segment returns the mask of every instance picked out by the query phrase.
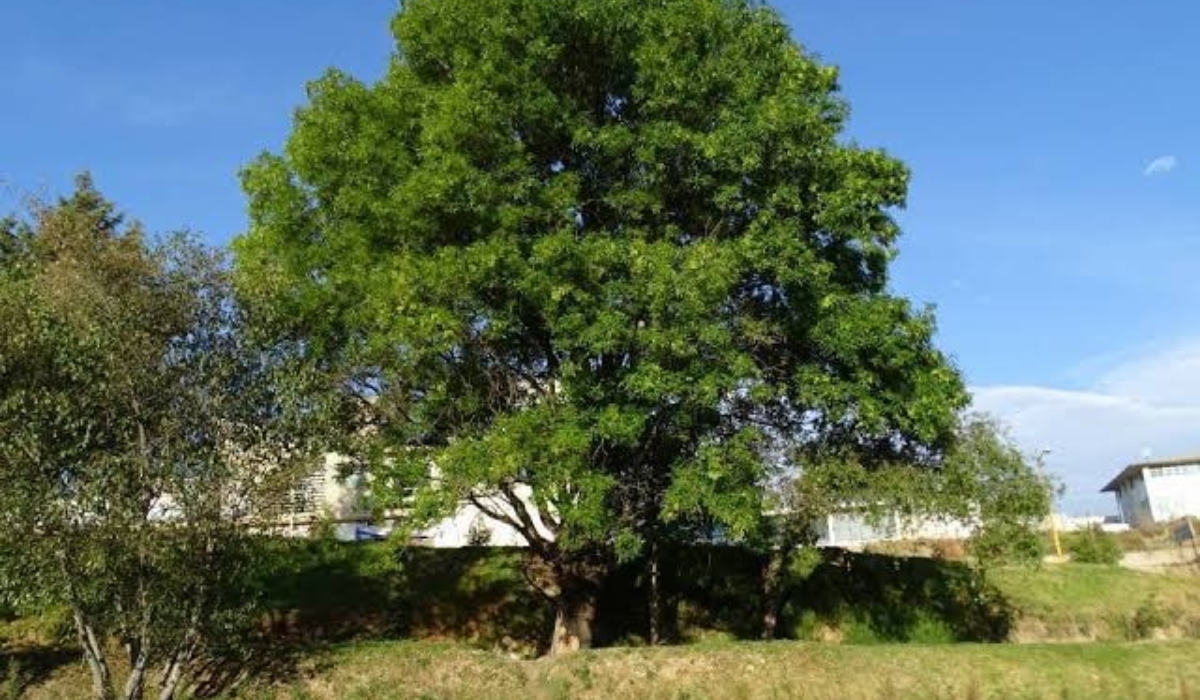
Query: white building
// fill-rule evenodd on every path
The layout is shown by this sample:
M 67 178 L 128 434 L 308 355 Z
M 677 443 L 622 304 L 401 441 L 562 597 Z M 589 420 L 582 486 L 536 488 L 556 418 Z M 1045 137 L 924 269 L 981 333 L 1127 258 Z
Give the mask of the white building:
M 398 512 L 373 513 L 369 499 L 366 477 L 358 474 L 342 475 L 343 457 L 331 453 L 325 455 L 320 466 L 287 494 L 281 508 L 283 514 L 269 530 L 277 534 L 292 537 L 307 537 L 315 526 L 330 525 L 337 539 L 347 541 L 382 538 L 389 535 L 402 514 Z M 508 524 L 489 517 L 471 502 L 464 500 L 453 514 L 426 528 L 409 533 L 413 544 L 447 548 L 481 545 L 512 547 L 527 546 L 524 537 Z M 527 485 L 516 485 L 515 493 L 525 504 L 543 535 L 550 537 Z M 484 508 L 515 518 L 511 508 L 504 499 L 483 497 Z
M 828 515 L 816 524 L 818 538 L 816 544 L 820 547 L 840 547 L 850 549 L 858 549 L 873 543 L 894 541 L 929 540 L 964 540 L 974 535 L 975 526 L 969 522 L 949 517 L 927 516 L 907 517 L 896 513 L 873 519 L 866 515 L 853 512 L 840 512 Z
M 390 534 L 399 514 L 395 513 L 373 516 L 365 495 L 367 487 L 360 476 L 340 476 L 341 457 L 329 453 L 320 468 L 298 485 L 287 498 L 284 516 L 273 530 L 285 536 L 307 536 L 315 524 L 326 523 L 332 525 L 334 536 L 341 540 L 372 539 Z M 875 542 L 920 539 L 965 539 L 973 534 L 974 524 L 950 518 L 926 517 L 907 518 L 894 513 L 873 518 L 863 513 L 848 510 L 827 516 L 817 523 L 818 546 L 857 549 Z M 411 533 L 412 544 L 451 548 L 475 545 L 522 547 L 527 544 L 523 536 L 508 524 L 490 517 L 469 501 L 463 500 L 453 514 L 424 529 Z M 517 485 L 514 491 L 542 529 L 542 517 L 527 485 Z M 483 505 L 490 510 L 512 516 L 511 507 L 502 499 L 485 497 Z M 547 529 L 542 535 L 552 538 Z
M 1100 491 L 1115 493 L 1122 520 L 1133 527 L 1168 522 L 1186 516 L 1200 516 L 1200 456 L 1188 456 L 1129 464 Z

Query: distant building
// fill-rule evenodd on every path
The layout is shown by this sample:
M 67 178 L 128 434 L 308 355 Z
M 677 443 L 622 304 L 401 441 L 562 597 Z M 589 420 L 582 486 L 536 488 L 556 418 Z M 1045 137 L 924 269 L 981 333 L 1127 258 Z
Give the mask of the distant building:
M 1122 520 L 1133 527 L 1167 522 L 1186 516 L 1200 516 L 1200 455 L 1141 462 L 1128 465 L 1100 491 L 1115 493 Z
M 390 535 L 403 514 L 398 511 L 377 512 L 370 507 L 369 478 L 361 474 L 342 474 L 345 458 L 328 452 L 310 475 L 300 481 L 274 506 L 277 513 L 263 529 L 274 534 L 290 537 L 308 537 L 316 526 L 329 526 L 333 537 L 344 541 L 381 539 Z M 463 500 L 452 514 L 425 528 L 407 533 L 413 544 L 434 547 L 494 546 L 521 547 L 528 545 L 524 537 L 513 527 L 490 517 L 469 501 Z M 538 522 L 540 532 L 549 535 L 541 524 L 542 517 L 527 485 L 517 485 L 515 492 Z M 512 517 L 512 509 L 501 499 L 484 496 L 480 499 L 484 506 Z
M 368 503 L 366 478 L 340 474 L 343 458 L 329 453 L 317 469 L 288 493 L 270 530 L 276 534 L 294 537 L 308 536 L 314 526 L 326 522 L 332 529 L 331 534 L 339 540 L 369 540 L 388 536 L 401 515 L 397 512 L 373 513 Z M 872 517 L 855 509 L 847 508 L 820 519 L 814 526 L 818 546 L 859 549 L 872 543 L 919 539 L 965 539 L 974 532 L 974 523 L 949 518 L 929 517 L 906 517 L 893 513 Z M 452 514 L 431 525 L 408 533 L 412 544 L 434 547 L 461 547 L 471 545 L 522 547 L 528 545 L 524 537 L 511 526 L 490 517 L 465 499 Z M 527 485 L 517 485 L 516 494 L 540 523 L 542 516 Z M 485 507 L 510 515 L 512 510 L 503 500 L 483 497 Z
M 896 513 L 886 514 L 881 517 L 873 518 L 864 513 L 847 509 L 825 516 L 814 525 L 817 537 L 816 545 L 820 547 L 840 547 L 848 549 L 860 549 L 869 544 L 893 541 L 924 540 L 961 540 L 969 538 L 975 531 L 975 523 L 948 517 L 926 516 L 906 517 Z

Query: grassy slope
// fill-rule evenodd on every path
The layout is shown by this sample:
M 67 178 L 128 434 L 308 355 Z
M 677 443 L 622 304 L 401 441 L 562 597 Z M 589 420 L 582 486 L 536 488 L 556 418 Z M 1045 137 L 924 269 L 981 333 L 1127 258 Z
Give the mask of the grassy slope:
M 841 646 L 793 642 L 728 644 L 705 646 L 602 650 L 563 658 L 522 661 L 458 646 L 425 642 L 364 643 L 342 646 L 306 660 L 291 683 L 267 687 L 244 687 L 228 697 L 243 700 L 404 700 L 594 699 L 749 700 L 772 698 L 810 698 L 814 700 L 928 698 L 1001 698 L 1052 699 L 1117 698 L 1149 700 L 1193 697 L 1200 689 L 1200 665 L 1194 664 L 1200 641 L 1031 645 L 897 645 Z M 61 669 L 51 681 L 28 692 L 30 700 L 82 697 L 86 689 L 80 669 Z
M 604 650 L 567 659 L 516 661 L 497 653 L 432 642 L 380 642 L 338 646 L 300 660 L 299 679 L 265 689 L 243 689 L 237 698 L 339 699 L 531 697 L 535 698 L 600 697 L 723 698 L 757 697 L 870 698 L 1108 697 L 1133 698 L 1200 697 L 1200 666 L 1191 661 L 1200 653 L 1200 641 L 1109 643 L 1131 637 L 1172 635 L 1200 637 L 1200 581 L 1196 577 L 1149 574 L 1111 567 L 1068 564 L 1037 569 L 998 568 L 987 575 L 1019 619 L 1013 637 L 1023 641 L 1078 639 L 1111 641 L 1046 645 L 904 644 L 722 643 L 658 649 L 634 648 Z M 36 672 L 29 698 L 74 698 L 86 695 L 86 679 L 73 654 L 52 653 L 44 659 L 25 661 L 24 675 Z M 521 606 L 529 601 L 511 598 L 503 575 L 511 566 L 466 559 L 450 568 L 460 578 L 442 585 L 471 590 L 467 598 Z M 378 631 L 386 635 L 438 637 L 434 610 L 459 599 L 407 601 L 398 593 L 385 596 L 392 605 L 409 610 L 398 623 Z M 1158 611 L 1159 628 L 1131 635 L 1132 623 L 1149 608 Z M 11 697 L 4 679 L 5 655 L 0 652 L 0 700 Z M 364 571 L 351 567 L 335 589 L 361 578 Z M 355 590 L 338 598 L 353 603 L 368 591 Z M 461 635 L 469 626 L 452 636 L 485 642 L 490 635 Z M 503 614 L 491 624 L 512 623 L 511 615 Z M 457 605 L 453 615 L 469 614 L 468 606 Z M 417 590 L 438 588 L 422 578 Z M 852 635 L 843 636 L 845 642 L 859 641 Z
M 1062 564 L 1033 569 L 1007 567 L 989 571 L 988 576 L 1018 613 L 1018 624 L 1013 636 L 1018 640 L 1087 638 L 1118 639 L 1137 635 L 1130 625 L 1140 618 L 1146 623 L 1163 622 L 1161 631 L 1176 636 L 1200 637 L 1200 579 L 1194 576 L 1144 573 L 1118 567 L 1078 564 Z
M 600 651 L 563 659 L 517 662 L 483 652 L 410 643 L 373 644 L 344 648 L 320 660 L 318 674 L 269 692 L 247 690 L 242 697 L 342 700 L 541 698 L 653 698 L 725 700 L 767 698 L 857 699 L 864 698 L 1181 698 L 1200 688 L 1200 667 L 1191 662 L 1200 648 L 1197 642 L 1121 644 L 996 646 L 962 645 L 942 647 L 916 645 L 855 647 L 784 642 L 772 644 L 744 643 L 719 646 Z

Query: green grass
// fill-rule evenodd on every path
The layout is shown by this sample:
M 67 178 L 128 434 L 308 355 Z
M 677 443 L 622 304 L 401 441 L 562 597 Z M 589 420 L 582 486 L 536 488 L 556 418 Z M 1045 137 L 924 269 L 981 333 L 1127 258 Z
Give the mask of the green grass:
M 796 698 L 830 700 L 971 699 L 1077 700 L 1117 698 L 1133 700 L 1190 699 L 1200 690 L 1199 642 L 1191 641 L 1022 645 L 887 645 L 851 646 L 798 642 L 743 642 L 677 647 L 609 649 L 530 661 L 451 644 L 424 642 L 378 642 L 341 645 L 302 660 L 293 677 L 273 683 L 249 683 L 223 696 L 231 700 L 428 700 L 579 699 L 746 700 Z M 87 687 L 83 670 L 71 665 L 25 695 L 31 700 L 83 697 Z
M 1034 638 L 1077 638 L 1118 639 L 1130 636 L 1128 627 L 1138 615 L 1155 606 L 1162 609 L 1169 621 L 1160 632 L 1177 636 L 1200 636 L 1200 580 L 1196 576 L 1146 573 L 1113 566 L 1078 564 L 1045 565 L 1039 569 L 1003 567 L 988 572 L 988 578 L 1015 609 L 1018 622 L 1014 635 L 1019 639 L 1024 635 Z
M 1200 638 L 1200 579 L 1194 576 L 1144 573 L 1110 566 L 1073 564 L 988 569 L 984 575 L 960 563 L 929 559 L 835 553 L 793 585 L 784 630 L 807 642 L 753 643 L 757 634 L 756 561 L 732 548 L 682 551 L 667 569 L 676 572 L 671 597 L 679 616 L 678 638 L 696 643 L 666 648 L 639 647 L 642 604 L 636 568 L 625 571 L 601 601 L 610 648 L 562 659 L 525 660 L 547 636 L 548 610 L 519 577 L 519 552 L 481 550 L 396 552 L 385 547 L 337 547 L 306 543 L 285 547 L 262 569 L 270 613 L 258 666 L 237 676 L 251 682 L 229 697 L 245 700 L 548 698 L 843 698 L 1200 698 L 1200 641 L 1161 641 L 1166 637 Z M 61 614 L 0 621 L 0 697 L 73 698 L 86 696 L 86 679 Z M 1025 644 L 977 644 L 965 642 L 1006 639 Z
M 522 698 L 721 700 L 769 698 L 855 699 L 880 698 L 1117 698 L 1144 699 L 1189 697 L 1192 688 L 1200 688 L 1200 669 L 1194 662 L 1200 642 L 1066 645 L 957 645 L 953 646 L 885 645 L 859 647 L 790 642 L 767 644 L 742 642 L 704 647 L 602 650 L 566 658 L 520 661 L 462 648 L 408 643 L 360 645 L 341 649 L 311 662 L 310 674 L 283 687 L 248 689 L 239 698 L 309 698 L 313 700 L 397 700 L 406 699 L 470 700 Z

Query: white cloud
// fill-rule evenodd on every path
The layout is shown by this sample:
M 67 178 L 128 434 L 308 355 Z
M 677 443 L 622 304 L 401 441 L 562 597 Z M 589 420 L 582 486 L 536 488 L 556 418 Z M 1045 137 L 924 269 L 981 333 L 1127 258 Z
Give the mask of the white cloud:
M 1189 342 L 1165 349 L 1150 350 L 1109 367 L 1085 390 L 1068 390 L 1037 386 L 981 386 L 972 388 L 975 408 L 995 415 L 1011 427 L 1014 439 L 1028 452 L 1051 449 L 1046 461 L 1048 469 L 1062 480 L 1067 489 L 1061 505 L 1070 513 L 1115 514 L 1115 502 L 1110 494 L 1097 493 L 1123 466 L 1140 458 L 1147 448 L 1157 457 L 1200 452 L 1200 342 Z
M 1178 159 L 1172 155 L 1165 155 L 1156 158 L 1149 162 L 1143 171 L 1143 176 L 1150 176 L 1168 173 L 1174 170 L 1178 165 Z

